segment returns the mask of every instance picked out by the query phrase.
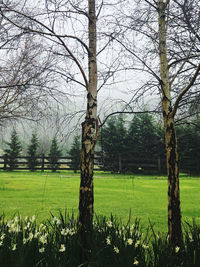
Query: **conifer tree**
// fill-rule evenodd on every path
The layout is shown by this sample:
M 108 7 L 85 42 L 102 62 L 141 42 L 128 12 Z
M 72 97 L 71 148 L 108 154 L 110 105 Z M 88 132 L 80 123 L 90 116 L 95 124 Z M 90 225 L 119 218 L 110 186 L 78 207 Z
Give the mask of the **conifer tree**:
M 80 168 L 80 164 L 81 150 L 81 145 L 80 138 L 79 136 L 75 136 L 73 142 L 72 146 L 69 152 L 69 156 L 70 155 L 72 159 L 71 160 L 71 166 L 75 173 L 76 173 L 79 168 Z
M 30 170 L 31 171 L 35 171 L 36 165 L 37 167 L 38 162 L 36 156 L 37 158 L 37 151 L 39 144 L 38 138 L 36 134 L 33 133 L 32 136 L 30 146 L 29 144 L 27 153 L 28 157 L 27 160 L 28 164 L 27 162 L 28 167 Z
M 56 170 L 57 170 L 59 166 L 58 162 L 59 158 L 62 154 L 60 149 L 59 148 L 58 143 L 56 138 L 55 136 L 52 140 L 51 146 L 50 149 L 49 157 L 50 157 L 49 159 L 50 167 L 52 170 L 52 172 L 56 172 Z
M 13 171 L 16 167 L 17 169 L 17 157 L 19 157 L 22 150 L 21 142 L 20 141 L 17 134 L 16 130 L 14 129 L 11 134 L 11 138 L 10 142 L 6 142 L 8 148 L 4 150 L 7 158 L 7 162 L 9 166 L 9 170 Z

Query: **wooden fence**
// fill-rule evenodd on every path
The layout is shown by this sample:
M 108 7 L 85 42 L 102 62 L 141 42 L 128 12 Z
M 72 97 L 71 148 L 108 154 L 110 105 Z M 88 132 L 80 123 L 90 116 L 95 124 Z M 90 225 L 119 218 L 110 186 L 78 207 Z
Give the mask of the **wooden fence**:
M 50 164 L 49 160 L 52 158 L 44 155 L 36 157 L 34 158 L 37 160 L 37 164 L 35 168 L 33 169 L 42 171 L 47 170 L 51 170 Z M 58 159 L 57 166 L 58 164 L 58 169 L 63 170 L 68 170 L 72 169 L 71 166 L 71 158 L 69 157 L 59 157 Z M 21 170 L 29 170 L 28 163 L 28 159 L 30 158 L 25 156 L 19 156 L 21 157 L 17 157 L 17 167 L 14 169 Z M 9 169 L 9 165 L 8 158 L 5 156 L 0 156 L 0 169 L 8 170 Z
M 126 166 L 128 167 L 127 170 L 130 170 L 130 165 L 133 172 L 143 173 L 148 172 L 160 173 L 163 172 L 163 166 L 166 166 L 158 159 L 145 160 L 143 159 L 136 159 L 130 162 L 129 161 L 125 161 L 120 159 L 118 164 L 119 164 L 118 172 L 126 172 Z M 42 171 L 47 170 L 51 170 L 50 163 L 51 157 L 43 155 L 35 158 L 37 161 L 37 166 L 33 169 Z M 57 168 L 59 170 L 73 170 L 72 165 L 72 157 L 58 157 Z M 23 156 L 19 156 L 21 157 L 17 157 L 17 165 L 15 169 L 20 170 L 29 170 L 28 163 L 28 161 L 29 157 Z M 113 169 L 104 168 L 103 159 L 99 156 L 95 156 L 94 164 L 94 170 L 110 171 Z M 8 160 L 6 156 L 0 156 L 0 169 L 7 170 L 9 170 L 9 164 Z

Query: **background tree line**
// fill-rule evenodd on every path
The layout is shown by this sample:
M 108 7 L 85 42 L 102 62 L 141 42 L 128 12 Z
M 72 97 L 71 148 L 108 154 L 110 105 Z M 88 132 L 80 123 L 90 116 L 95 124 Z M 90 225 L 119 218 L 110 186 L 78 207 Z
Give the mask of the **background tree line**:
M 139 173 L 147 171 L 148 173 L 152 171 L 151 167 L 141 168 L 140 164 L 144 162 L 151 164 L 153 162 L 160 161 L 160 171 L 166 173 L 165 159 L 165 145 L 163 131 L 163 126 L 154 115 L 147 113 L 133 115 L 131 120 L 121 114 L 111 117 L 102 128 L 96 152 L 102 170 L 116 172 L 128 172 Z M 181 171 L 194 174 L 200 174 L 200 116 L 196 117 L 184 122 L 184 124 L 177 125 L 177 135 L 179 147 L 179 165 Z M 49 165 L 55 172 L 59 167 L 58 161 L 61 156 L 71 156 L 71 167 L 75 172 L 80 169 L 80 157 L 81 145 L 79 136 L 75 135 L 70 150 L 65 152 L 60 148 L 59 143 L 56 137 L 51 140 L 51 144 L 48 155 L 50 158 Z M 13 130 L 10 141 L 6 142 L 7 147 L 4 151 L 7 156 L 10 171 L 17 167 L 17 159 L 21 154 L 22 150 L 22 146 L 16 131 Z M 37 151 L 40 145 L 37 135 L 33 133 L 29 144 L 27 144 L 27 153 L 26 151 L 28 169 L 34 171 L 38 163 L 38 158 L 39 154 Z
M 9 166 L 9 170 L 12 171 L 18 167 L 18 157 L 22 156 L 22 150 L 23 148 L 20 139 L 16 130 L 14 129 L 11 134 L 10 141 L 6 142 L 7 147 L 4 151 L 4 157 L 6 162 Z M 30 142 L 27 146 L 27 150 L 26 155 L 27 165 L 30 171 L 35 171 L 37 166 L 39 165 L 38 157 L 41 156 L 38 152 L 38 150 L 40 143 L 36 133 L 33 133 Z M 54 173 L 59 167 L 59 159 L 63 154 L 63 152 L 56 137 L 53 137 L 49 150 L 48 156 L 49 166 Z M 75 136 L 73 143 L 70 149 L 67 153 L 71 158 L 71 162 L 70 164 L 72 169 L 76 172 L 80 167 L 80 141 L 78 136 Z
M 133 116 L 132 120 L 128 121 L 121 115 L 114 116 L 109 119 L 101 131 L 101 137 L 99 141 L 99 144 L 101 152 L 99 152 L 102 158 L 103 168 L 105 170 L 110 170 L 114 172 L 141 172 L 139 163 L 146 162 L 150 163 L 158 159 L 161 161 L 161 171 L 166 172 L 165 160 L 166 162 L 165 144 L 162 123 L 159 123 L 155 116 L 147 113 L 142 114 L 138 114 Z M 200 119 L 199 116 L 191 119 L 180 125 L 177 125 L 177 136 L 179 147 L 179 165 L 181 171 L 192 173 L 199 173 L 200 165 L 199 157 L 200 159 Z M 148 173 L 149 169 L 147 169 Z

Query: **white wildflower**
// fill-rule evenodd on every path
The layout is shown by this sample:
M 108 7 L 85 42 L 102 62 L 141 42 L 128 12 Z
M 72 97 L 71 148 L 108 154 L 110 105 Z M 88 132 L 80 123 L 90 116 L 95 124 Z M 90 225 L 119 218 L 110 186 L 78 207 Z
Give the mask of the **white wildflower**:
M 107 245 L 111 245 L 111 241 L 109 235 L 106 239 L 106 243 Z
M 133 265 L 138 265 L 139 263 L 140 262 L 136 259 L 134 259 Z
M 75 232 L 74 229 L 70 229 L 69 231 L 69 235 L 72 236 L 76 233 Z
M 15 251 L 16 250 L 16 246 L 18 245 L 14 244 L 12 248 L 12 251 Z
M 68 229 L 63 228 L 61 231 L 61 235 L 66 236 L 68 233 Z
M 132 245 L 133 243 L 133 241 L 130 237 L 127 241 L 128 246 L 129 245 Z
M 64 252 L 66 249 L 64 244 L 61 244 L 61 246 L 59 250 L 60 252 Z
M 46 236 L 44 235 L 42 235 L 39 240 L 42 244 L 46 244 L 47 243 Z
M 29 238 L 28 238 L 31 242 L 34 236 L 33 233 L 29 233 Z
M 175 252 L 178 253 L 180 249 L 180 247 L 176 246 L 175 248 Z
M 4 241 L 0 241 L 0 246 L 2 246 L 3 242 Z
M 23 239 L 23 244 L 26 245 L 24 244 L 28 243 L 28 239 L 24 238 Z
M 35 232 L 34 237 L 35 238 L 37 238 L 38 237 L 40 233 L 39 232 Z
M 118 255 L 119 251 L 118 247 L 114 246 L 114 250 Z
M 46 226 L 44 224 L 40 224 L 39 229 L 40 231 L 44 230 L 45 231 L 46 230 Z
M 6 235 L 4 234 L 6 233 L 3 233 L 0 238 L 0 240 L 2 240 L 3 241 Z
M 8 221 L 7 224 L 7 226 L 9 229 L 12 223 L 12 221 Z
M 14 218 L 14 222 L 17 223 L 19 222 L 19 218 L 17 216 Z
M 39 253 L 44 253 L 45 249 L 44 247 L 43 247 L 39 249 Z
M 106 224 L 108 227 L 112 227 L 112 225 L 113 225 L 111 221 L 107 221 L 109 222 L 106 222 Z
M 53 219 L 53 223 L 58 225 L 62 224 L 61 223 L 60 219 L 59 219 L 55 217 Z
M 30 220 L 32 223 L 35 221 L 35 216 L 34 214 Z
M 148 249 L 150 247 L 144 244 L 141 246 L 145 249 Z
M 30 222 L 28 222 L 26 226 L 25 225 L 24 230 L 26 230 L 30 228 Z
M 138 240 L 135 244 L 135 248 L 136 248 L 140 245 L 140 241 Z

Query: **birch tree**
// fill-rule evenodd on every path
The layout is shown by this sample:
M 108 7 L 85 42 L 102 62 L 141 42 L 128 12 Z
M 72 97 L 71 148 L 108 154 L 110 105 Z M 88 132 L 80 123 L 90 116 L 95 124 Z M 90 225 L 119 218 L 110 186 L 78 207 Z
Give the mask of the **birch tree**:
M 181 211 L 180 204 L 179 173 L 177 143 L 175 121 L 175 116 L 181 116 L 182 110 L 186 110 L 189 102 L 192 102 L 199 93 L 198 87 L 200 66 L 199 57 L 199 8 L 199 3 L 195 1 L 187 1 L 165 0 L 149 1 L 146 0 L 142 1 L 136 1 L 137 7 L 130 3 L 128 10 L 135 10 L 127 15 L 126 10 L 122 11 L 122 17 L 127 19 L 124 27 L 129 31 L 134 32 L 136 41 L 134 49 L 130 39 L 116 39 L 116 41 L 125 47 L 128 55 L 132 55 L 135 60 L 135 65 L 132 69 L 146 74 L 146 78 L 143 78 L 144 82 L 143 90 L 147 89 L 155 96 L 157 88 L 160 98 L 161 108 L 163 116 L 166 152 L 166 160 L 168 179 L 168 226 L 169 238 L 173 245 L 180 245 L 182 241 Z
M 13 7 L 5 3 L 2 7 L 2 15 L 8 22 L 13 24 L 15 27 L 42 37 L 44 42 L 48 45 L 53 55 L 57 56 L 57 63 L 54 70 L 63 82 L 62 87 L 65 92 L 70 89 L 64 87 L 63 84 L 68 85 L 73 84 L 78 92 L 72 93 L 76 96 L 83 93 L 80 88 L 84 88 L 87 94 L 86 101 L 85 118 L 82 124 L 81 176 L 79 202 L 79 228 L 81 244 L 87 247 L 87 236 L 90 232 L 92 228 L 93 214 L 94 210 L 93 181 L 94 153 L 95 145 L 97 141 L 99 129 L 97 115 L 97 93 L 113 76 L 118 68 L 120 72 L 120 63 L 115 59 L 119 58 L 119 53 L 115 53 L 116 57 L 113 61 L 110 52 L 112 49 L 112 39 L 109 34 L 104 34 L 102 29 L 98 34 L 96 22 L 98 17 L 98 22 L 102 27 L 106 27 L 106 15 L 111 16 L 112 12 L 109 13 L 107 7 L 121 3 L 117 0 L 112 3 L 105 1 L 97 1 L 93 0 L 83 1 L 54 1 L 41 1 L 41 5 L 40 9 L 35 6 L 30 9 L 27 5 L 28 1 L 25 1 L 25 5 L 22 10 L 16 6 Z M 100 15 L 103 9 L 107 13 L 103 17 L 102 22 L 100 22 Z M 97 55 L 101 69 L 97 70 Z M 102 39 L 100 43 L 97 50 L 97 39 Z M 112 35 L 118 33 L 113 32 L 113 28 L 108 31 Z M 105 62 L 105 56 L 110 62 Z M 108 51 L 105 55 L 106 50 Z

